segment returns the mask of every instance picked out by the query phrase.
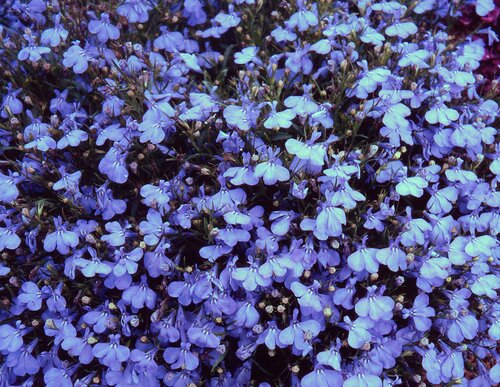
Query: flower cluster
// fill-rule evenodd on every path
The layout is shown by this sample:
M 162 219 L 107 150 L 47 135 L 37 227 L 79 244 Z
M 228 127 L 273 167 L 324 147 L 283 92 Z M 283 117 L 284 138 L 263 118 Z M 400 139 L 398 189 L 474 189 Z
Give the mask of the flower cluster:
M 0 386 L 234 386 L 261 385 L 372 387 L 428 384 L 482 387 L 500 383 L 497 346 L 500 335 L 499 205 L 500 147 L 498 141 L 498 61 L 498 38 L 494 26 L 500 11 L 494 0 L 351 0 L 172 0 L 110 0 L 105 2 L 65 0 L 5 0 L 0 6 Z

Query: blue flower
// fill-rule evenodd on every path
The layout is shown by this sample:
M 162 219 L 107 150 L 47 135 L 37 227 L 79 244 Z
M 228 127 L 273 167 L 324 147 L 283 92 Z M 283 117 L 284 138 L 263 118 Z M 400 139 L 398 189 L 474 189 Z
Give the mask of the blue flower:
M 194 370 L 198 367 L 199 363 L 198 357 L 193 354 L 190 350 L 191 344 L 189 343 L 181 343 L 181 347 L 179 348 L 172 347 L 166 348 L 164 352 L 163 357 L 168 364 L 170 364 L 173 369 L 180 369 Z
M 318 19 L 316 13 L 308 10 L 305 6 L 303 0 L 297 1 L 297 5 L 299 9 L 296 13 L 292 14 L 288 22 L 288 28 L 296 28 L 302 32 L 307 31 L 311 27 L 315 27 L 318 23 Z M 316 11 L 316 5 L 314 5 L 314 11 Z
M 271 350 L 275 350 L 276 346 L 283 347 L 285 346 L 279 341 L 279 335 L 281 331 L 277 326 L 276 321 L 270 321 L 267 328 L 261 333 L 257 339 L 257 344 L 265 344 L 267 348 Z
M 464 315 L 456 310 L 451 312 L 451 321 L 450 319 L 447 332 L 447 336 L 453 343 L 461 343 L 465 339 L 472 340 L 476 336 L 479 326 L 477 319 L 471 314 L 467 314 L 466 310 Z
M 252 62 L 258 65 L 262 65 L 262 61 L 258 58 L 257 54 L 259 48 L 255 46 L 251 46 L 253 47 L 247 47 L 245 48 L 240 52 L 235 53 L 235 58 L 234 62 L 237 64 L 247 64 L 251 62 Z
M 133 226 L 126 222 L 122 228 L 119 222 L 115 221 L 106 223 L 105 227 L 106 231 L 110 233 L 101 237 L 101 240 L 107 243 L 112 246 L 117 247 L 124 245 L 127 237 L 131 237 L 136 234 L 131 231 L 127 231 Z
M 125 160 L 127 156 L 127 152 L 122 152 L 119 146 L 115 144 L 106 154 L 101 160 L 98 166 L 99 171 L 107 176 L 113 182 L 121 184 L 125 183 L 128 179 L 129 174 L 127 169 Z
M 478 15 L 483 17 L 495 9 L 495 4 L 494 0 L 477 0 L 475 8 L 476 12 Z
M 149 209 L 147 216 L 147 221 L 142 221 L 139 225 L 140 231 L 145 234 L 144 241 L 147 245 L 151 246 L 155 246 L 160 240 L 163 236 L 168 234 L 172 234 L 173 232 L 172 228 L 170 228 L 170 223 L 166 221 L 164 222 L 161 215 L 157 210 Z
M 370 342 L 372 336 L 369 329 L 374 327 L 374 322 L 370 318 L 366 317 L 360 317 L 353 321 L 347 316 L 344 317 L 344 323 L 338 324 L 345 329 L 349 331 L 347 342 L 353 348 L 358 349 L 362 347 L 365 343 Z
M 5 363 L 7 367 L 12 367 L 13 373 L 17 376 L 34 375 L 38 372 L 40 368 L 40 364 L 38 360 L 32 355 L 32 351 L 33 351 L 38 342 L 38 338 L 32 341 L 32 342 L 15 352 L 10 353 L 5 359 Z
M 86 328 L 83 337 L 79 337 L 73 336 L 67 337 L 62 341 L 61 346 L 64 350 L 68 351 L 71 356 L 78 357 L 78 361 L 83 364 L 89 364 L 94 358 L 94 356 L 91 344 L 96 342 L 97 340 L 93 335 L 89 328 Z
M 152 2 L 140 0 L 125 0 L 117 9 L 117 13 L 121 16 L 125 17 L 129 23 L 145 23 L 149 18 L 148 12 L 154 7 L 155 2 Z
M 396 185 L 396 189 L 397 193 L 403 196 L 407 196 L 409 195 L 417 197 L 421 197 L 424 193 L 423 189 L 427 187 L 428 185 L 427 181 L 422 178 L 418 176 L 412 177 L 405 177 Z
M 62 218 L 58 216 L 54 220 L 55 231 L 51 233 L 47 234 L 44 240 L 44 250 L 48 252 L 53 252 L 56 248 L 59 253 L 64 255 L 69 253 L 70 248 L 76 247 L 78 245 L 79 241 L 78 235 L 74 232 L 67 229 L 68 225 L 67 223 L 63 222 Z
M 192 325 L 187 331 L 187 335 L 191 343 L 192 343 L 202 348 L 217 348 L 220 344 L 220 338 L 214 334 L 214 326 L 211 322 L 201 326 Z
M 89 60 L 95 58 L 97 55 L 94 49 L 88 48 L 83 49 L 79 45 L 79 41 L 77 41 L 63 54 L 64 60 L 63 58 L 62 64 L 67 67 L 71 67 L 75 74 L 83 74 L 88 68 L 88 64 Z
M 10 82 L 7 86 L 7 93 L 3 97 L 1 107 L 1 112 L 0 114 L 2 118 L 8 118 L 10 114 L 15 115 L 22 113 L 24 109 L 23 103 L 17 96 L 21 93 L 22 89 L 18 89 L 14 90 L 12 89 L 12 85 Z
M 43 31 L 40 40 L 42 44 L 47 44 L 51 46 L 51 47 L 55 47 L 60 46 L 61 42 L 65 42 L 67 38 L 69 33 L 60 22 L 61 16 L 61 12 L 53 16 L 54 28 L 49 28 Z
M 39 310 L 42 306 L 43 296 L 41 291 L 36 284 L 30 281 L 28 281 L 23 283 L 20 294 L 17 298 L 17 302 L 24 305 L 28 310 L 35 311 Z
M 19 191 L 16 185 L 22 180 L 22 179 L 18 173 L 9 171 L 8 176 L 0 172 L 0 199 L 2 202 L 9 203 L 17 199 L 19 195 Z
M 21 241 L 20 237 L 16 233 L 19 227 L 11 224 L 9 220 L 5 220 L 6 227 L 0 227 L 0 252 L 6 249 L 14 250 L 20 245 Z
M 326 155 L 326 147 L 322 143 L 314 144 L 321 134 L 321 132 L 317 131 L 313 133 L 313 134 L 310 140 L 305 143 L 305 144 L 299 141 L 294 139 L 290 139 L 286 141 L 285 146 L 288 152 L 292 154 L 297 156 L 299 159 L 309 161 L 318 166 L 323 166 L 325 161 Z
M 344 380 L 342 376 L 339 372 L 331 370 L 318 367 L 313 371 L 302 378 L 301 382 L 301 386 L 308 387 L 323 386 L 334 387 L 344 385 Z
M 368 317 L 374 321 L 384 320 L 387 321 L 392 319 L 395 303 L 390 297 L 386 296 L 376 295 L 377 287 L 375 286 L 371 286 L 367 288 L 367 295 L 355 304 L 355 312 L 361 317 Z M 383 294 L 385 287 L 378 288 L 378 294 Z
M 99 42 L 105 43 L 109 40 L 115 40 L 119 38 L 120 34 L 119 29 L 110 22 L 109 14 L 104 12 L 101 16 L 100 20 L 93 20 L 89 22 L 88 26 L 89 32 L 96 35 Z
M 58 368 L 54 367 L 49 369 L 48 371 L 44 371 L 44 382 L 47 387 L 58 387 L 56 386 L 65 387 L 73 387 L 74 385 L 70 377 L 76 372 L 78 368 L 78 364 L 77 364 L 67 369 L 65 368 Z
M 296 116 L 295 110 L 289 109 L 279 112 L 276 110 L 278 102 L 274 101 L 267 104 L 271 107 L 271 111 L 268 116 L 264 122 L 264 127 L 268 129 L 281 128 L 288 128 L 292 125 L 292 121 Z
M 421 294 L 416 297 L 413 303 L 413 307 L 410 309 L 405 308 L 402 310 L 403 318 L 407 318 L 411 317 L 413 322 L 415 326 L 419 331 L 424 332 L 428 331 L 432 327 L 432 322 L 429 317 L 435 316 L 435 312 L 432 307 L 428 306 L 429 302 L 429 297 L 425 294 Z
M 128 347 L 120 344 L 120 334 L 113 334 L 109 336 L 109 343 L 97 343 L 92 349 L 94 357 L 98 358 L 101 363 L 107 366 L 112 370 L 118 371 L 121 367 L 123 362 L 127 361 L 130 355 L 130 351 Z
M 268 286 L 272 283 L 271 279 L 262 275 L 259 270 L 259 262 L 251 257 L 248 257 L 248 260 L 251 266 L 247 267 L 236 268 L 232 273 L 232 278 L 240 282 L 243 286 L 245 290 L 250 291 L 254 291 L 259 286 Z
M 412 35 L 417 34 L 418 30 L 417 26 L 412 22 L 396 22 L 390 26 L 385 29 L 385 34 L 392 37 L 396 36 L 400 38 L 405 39 Z
M 157 207 L 159 211 L 163 214 L 169 211 L 170 207 L 169 202 L 172 198 L 170 190 L 170 183 L 164 180 L 160 180 L 157 185 L 147 184 L 141 187 L 140 193 L 143 198 L 143 202 L 147 205 L 153 207 Z
M 277 157 L 281 149 L 272 150 L 270 147 L 267 151 L 267 160 L 262 162 L 258 164 L 255 168 L 254 176 L 258 178 L 262 177 L 266 185 L 274 185 L 278 181 L 282 182 L 290 180 L 290 175 L 289 170 L 282 166 L 282 161 Z
M 343 383 L 342 387 L 381 387 L 384 385 L 381 380 L 379 376 L 371 374 L 359 367 L 354 374 L 348 377 Z
M 475 294 L 481 296 L 485 295 L 493 299 L 496 297 L 496 292 L 500 287 L 500 280 L 497 275 L 493 274 L 487 274 L 489 275 L 478 276 L 475 278 L 473 283 L 471 287 L 471 291 Z
M 148 287 L 147 281 L 147 277 L 143 275 L 139 284 L 134 285 L 124 291 L 122 295 L 122 299 L 128 304 L 131 304 L 134 308 L 138 310 L 144 308 L 144 306 L 152 310 L 155 308 L 157 296 L 155 292 Z
M 299 282 L 293 282 L 290 287 L 292 291 L 297 298 L 303 314 L 310 308 L 317 312 L 322 311 L 323 307 L 320 301 L 320 298 L 317 291 L 320 287 L 320 282 L 314 281 L 313 285 L 307 287 Z
M 285 328 L 279 333 L 279 341 L 285 345 L 291 345 L 305 356 L 307 354 L 312 350 L 311 343 L 314 338 L 318 335 L 321 330 L 321 325 L 315 320 L 308 320 L 301 322 L 297 319 L 298 311 L 295 309 L 293 313 L 293 319 L 288 327 Z
M 25 34 L 24 37 L 28 43 L 28 45 L 19 51 L 18 56 L 18 60 L 23 61 L 28 60 L 33 62 L 37 62 L 41 59 L 43 55 L 51 52 L 50 48 L 42 46 L 36 46 L 34 38 L 30 35 Z
M 22 324 L 20 320 L 18 320 L 15 327 L 8 324 L 4 324 L 0 325 L 0 351 L 2 352 L 6 351 L 10 353 L 18 351 L 24 344 L 23 340 L 23 336 L 30 332 L 31 329 Z
M 41 291 L 49 297 L 46 302 L 49 310 L 53 312 L 58 312 L 63 313 L 66 309 L 66 300 L 62 295 L 63 283 L 59 283 L 55 289 L 50 288 L 49 286 L 44 286 Z
M 400 269 L 405 271 L 407 267 L 406 257 L 406 253 L 398 247 L 398 242 L 394 240 L 389 247 L 381 249 L 376 253 L 376 257 L 378 261 L 382 264 L 387 265 L 391 271 L 396 272 Z

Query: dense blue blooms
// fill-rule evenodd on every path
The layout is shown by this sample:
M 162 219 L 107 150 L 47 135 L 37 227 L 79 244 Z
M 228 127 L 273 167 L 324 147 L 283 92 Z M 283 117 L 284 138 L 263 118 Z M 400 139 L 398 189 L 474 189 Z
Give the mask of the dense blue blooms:
M 305 0 L 272 2 L 249 0 L 222 2 L 204 0 L 89 2 L 61 0 L 7 0 L 0 3 L 0 117 L 0 386 L 237 386 L 260 385 L 365 387 L 444 385 L 492 386 L 500 383 L 497 342 L 500 338 L 499 207 L 500 145 L 498 141 L 498 0 L 347 1 L 343 0 Z

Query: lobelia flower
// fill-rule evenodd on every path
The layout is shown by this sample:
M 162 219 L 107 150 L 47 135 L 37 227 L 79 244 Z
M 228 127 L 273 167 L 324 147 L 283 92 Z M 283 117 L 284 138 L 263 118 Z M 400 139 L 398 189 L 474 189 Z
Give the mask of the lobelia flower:
M 68 351 L 71 356 L 78 357 L 78 361 L 83 364 L 89 364 L 94 359 L 94 355 L 92 351 L 92 344 L 98 341 L 93 335 L 89 328 L 86 328 L 83 337 L 71 336 L 67 337 L 62 341 L 61 346 L 64 350 Z
M 288 21 L 288 27 L 292 29 L 293 28 L 297 28 L 301 32 L 307 31 L 311 27 L 315 27 L 318 23 L 318 19 L 316 13 L 316 5 L 313 5 L 313 11 L 309 11 L 306 7 L 303 0 L 299 0 L 297 3 L 298 11 L 292 15 Z
M 132 305 L 137 310 L 144 308 L 145 306 L 150 309 L 154 310 L 156 303 L 157 296 L 155 292 L 148 287 L 147 281 L 147 277 L 143 275 L 139 284 L 134 285 L 124 291 L 122 295 L 122 299 L 128 304 Z
M 69 33 L 60 22 L 62 14 L 58 13 L 53 17 L 54 27 L 52 28 L 45 29 L 42 33 L 40 40 L 42 44 L 47 44 L 51 46 L 51 47 L 55 47 L 60 46 L 61 42 L 65 42 L 69 34 Z
M 97 51 L 94 47 L 91 46 L 83 48 L 79 47 L 80 41 L 75 41 L 71 47 L 63 54 L 64 58 L 62 64 L 66 67 L 71 67 L 75 74 L 81 74 L 85 73 L 88 68 L 89 62 L 90 61 L 98 56 Z
M 361 317 L 370 317 L 373 321 L 384 320 L 388 321 L 392 319 L 393 314 L 392 312 L 395 304 L 391 297 L 386 296 L 376 295 L 377 287 L 375 286 L 371 286 L 367 288 L 367 293 L 366 297 L 359 300 L 355 305 L 355 312 Z M 381 294 L 385 291 L 385 287 L 383 286 L 379 288 L 377 293 Z
M 53 289 L 48 286 L 44 286 L 41 291 L 48 297 L 47 301 L 46 301 L 48 309 L 53 312 L 58 312 L 63 313 L 66 309 L 66 300 L 62 295 L 63 283 L 59 283 L 55 289 Z
M 10 170 L 8 175 L 4 175 L 4 174 L 0 172 L 0 200 L 3 202 L 8 203 L 16 200 L 19 195 L 19 191 L 16 185 L 24 179 L 16 172 L 11 172 Z
M 147 205 L 153 207 L 157 207 L 158 211 L 162 214 L 164 214 L 170 210 L 169 202 L 172 198 L 170 191 L 170 182 L 163 180 L 158 181 L 158 186 L 147 184 L 141 187 L 140 193 L 143 198 L 143 202 Z
M 116 183 L 121 184 L 125 183 L 128 179 L 129 174 L 126 165 L 127 152 L 122 152 L 121 148 L 115 143 L 101 160 L 98 167 L 100 172 L 104 174 L 112 181 Z
M 155 246 L 160 240 L 164 235 L 172 234 L 174 232 L 170 225 L 169 221 L 164 222 L 160 213 L 153 209 L 149 209 L 147 216 L 147 221 L 140 222 L 139 226 L 141 233 L 145 234 L 144 241 L 147 245 L 151 246 Z
M 301 322 L 297 319 L 298 315 L 298 310 L 294 308 L 293 314 L 293 318 L 290 325 L 282 330 L 279 335 L 279 341 L 285 345 L 293 345 L 293 348 L 297 350 L 304 355 L 309 353 L 312 349 L 310 343 L 319 333 L 321 329 L 321 325 L 315 320 L 308 320 Z
M 76 337 L 76 331 L 75 327 L 71 324 L 71 320 L 73 320 L 73 316 L 69 315 L 67 311 L 63 313 L 59 317 L 55 317 L 59 315 L 53 314 L 49 314 L 54 318 L 48 318 L 45 320 L 44 329 L 45 335 L 49 337 L 54 337 L 54 343 L 58 345 L 67 337 Z
M 6 227 L 0 227 L 0 251 L 7 249 L 14 250 L 20 245 L 21 241 L 20 237 L 16 233 L 20 226 L 21 225 L 12 225 L 10 220 L 6 219 L 4 221 Z
M 414 324 L 417 330 L 424 332 L 428 331 L 432 327 L 432 322 L 430 318 L 435 316 L 435 312 L 433 308 L 429 306 L 429 298 L 427 294 L 419 294 L 415 299 L 413 303 L 413 307 L 411 309 L 403 308 L 402 311 L 403 318 L 407 319 L 407 318 L 411 317 Z
M 30 332 L 32 328 L 28 328 L 17 319 L 15 327 L 8 324 L 4 324 L 0 325 L 0 351 L 3 352 L 5 351 L 9 353 L 15 352 L 19 350 L 24 344 L 23 340 L 23 336 Z
M 342 376 L 339 372 L 327 369 L 320 367 L 316 367 L 314 371 L 304 376 L 301 381 L 301 386 L 307 387 L 322 386 L 334 387 L 335 386 L 345 385 L 344 380 Z
M 370 372 L 358 364 L 355 364 L 355 367 L 353 371 L 349 376 L 344 382 L 342 386 L 345 387 L 381 387 L 384 385 L 381 380 L 379 376 L 371 374 Z
M 223 176 L 230 179 L 231 184 L 238 186 L 241 185 L 245 185 L 254 186 L 258 184 L 259 178 L 255 176 L 254 168 L 250 165 L 251 159 L 251 155 L 247 152 L 243 152 L 242 155 L 243 163 L 243 167 L 230 167 L 225 171 Z
M 153 4 L 147 1 L 141 0 L 125 0 L 117 9 L 117 13 L 121 16 L 125 17 L 129 23 L 145 23 L 149 18 L 148 12 L 153 8 Z
M 323 166 L 325 161 L 326 155 L 326 147 L 322 143 L 314 144 L 317 139 L 321 136 L 321 132 L 315 131 L 312 135 L 310 140 L 308 140 L 305 144 L 299 141 L 294 139 L 290 139 L 286 141 L 285 146 L 288 152 L 297 156 L 299 159 L 309 161 L 313 164 L 319 166 Z
M 258 260 L 253 260 L 255 259 L 249 255 L 248 260 L 250 267 L 243 267 L 234 269 L 231 274 L 232 278 L 241 283 L 244 289 L 248 291 L 252 291 L 256 290 L 259 285 L 264 287 L 269 286 L 272 282 L 270 278 L 266 278 L 261 274 L 259 269 L 260 265 Z
M 101 363 L 107 366 L 112 370 L 117 371 L 122 367 L 122 363 L 128 360 L 130 353 L 129 348 L 125 346 L 120 344 L 120 334 L 110 334 L 108 343 L 98 343 L 93 347 L 92 351 L 94 356 L 99 359 Z
M 55 387 L 59 386 L 64 387 L 73 387 L 74 385 L 70 377 L 76 372 L 80 365 L 76 364 L 69 368 L 58 368 L 54 367 L 49 369 L 48 371 L 44 372 L 44 382 L 47 387 Z
M 136 235 L 135 233 L 129 230 L 132 226 L 126 221 L 123 227 L 116 221 L 106 223 L 105 227 L 106 231 L 110 233 L 101 237 L 101 240 L 107 243 L 111 246 L 118 247 L 124 245 L 127 237 L 132 237 Z
M 418 176 L 411 177 L 405 177 L 399 181 L 399 182 L 396 186 L 396 192 L 404 197 L 409 195 L 417 197 L 421 197 L 424 193 L 423 189 L 427 187 L 428 185 L 427 181 L 422 178 Z
M 187 335 L 190 342 L 202 348 L 217 348 L 221 342 L 220 338 L 213 333 L 214 324 L 210 323 L 201 326 L 197 326 L 193 325 L 187 331 Z
M 362 347 L 365 343 L 370 342 L 372 336 L 368 329 L 373 328 L 375 323 L 368 317 L 359 317 L 353 322 L 348 316 L 344 316 L 344 323 L 339 323 L 339 326 L 349 331 L 347 342 L 353 348 L 358 349 Z
M 335 370 L 341 371 L 341 366 L 342 358 L 339 350 L 341 347 L 341 342 L 337 337 L 336 344 L 332 344 L 329 349 L 318 353 L 317 358 L 318 363 L 327 366 L 329 366 Z
M 258 178 L 262 177 L 265 184 L 268 185 L 274 185 L 278 181 L 282 182 L 290 180 L 290 175 L 289 170 L 282 166 L 282 161 L 277 157 L 280 152 L 280 147 L 274 150 L 271 148 L 267 148 L 267 154 L 264 161 L 258 164 L 255 168 L 254 175 Z
M 22 101 L 17 97 L 21 93 L 22 89 L 17 89 L 13 90 L 11 83 L 7 83 L 7 93 L 3 96 L 2 100 L 0 116 L 3 118 L 8 118 L 10 114 L 15 115 L 19 114 L 23 112 L 24 108 Z
M 236 312 L 234 316 L 234 325 L 238 327 L 253 328 L 259 322 L 260 316 L 254 305 L 255 301 L 250 298 L 248 300 L 237 304 L 237 308 Z
M 345 212 L 341 209 L 332 204 L 334 192 L 327 190 L 325 194 L 326 202 L 319 202 L 320 205 L 317 210 L 319 212 L 316 219 L 303 219 L 300 224 L 300 228 L 304 231 L 312 230 L 316 238 L 320 240 L 326 240 L 330 237 L 335 237 L 342 234 L 342 225 L 345 225 L 347 221 L 346 219 Z
M 479 326 L 478 322 L 472 314 L 468 314 L 466 310 L 464 314 L 455 310 L 450 313 L 451 320 L 448 320 L 448 325 L 447 336 L 452 342 L 457 343 L 461 343 L 465 339 L 471 340 L 476 336 Z
M 37 338 L 25 346 L 14 352 L 9 353 L 5 360 L 6 367 L 12 367 L 13 372 L 15 376 L 35 375 L 39 371 L 40 367 L 39 361 L 32 354 L 33 351 L 39 340 Z
M 23 283 L 21 287 L 21 291 L 18 297 L 17 296 L 17 301 L 31 311 L 36 311 L 41 309 L 42 305 L 43 298 L 43 294 L 36 284 L 30 281 L 28 281 Z
M 290 287 L 290 288 L 297 298 L 303 315 L 307 315 L 306 311 L 310 308 L 317 312 L 324 310 L 322 304 L 321 306 L 320 298 L 317 292 L 320 287 L 320 283 L 318 281 L 314 281 L 314 282 L 311 286 L 307 287 L 299 282 L 293 282 Z
M 30 60 L 28 61 L 36 62 L 42 59 L 42 55 L 50 53 L 51 49 L 47 47 L 41 46 L 36 46 L 35 40 L 33 36 L 26 34 L 22 35 L 28 43 L 28 45 L 19 51 L 18 56 L 17 55 L 18 60 L 23 61 Z
M 61 174 L 61 179 L 54 183 L 52 187 L 55 191 L 62 190 L 66 190 L 70 192 L 76 193 L 78 190 L 79 183 L 82 175 L 81 171 L 77 171 L 71 174 L 67 173 L 63 165 L 59 170 Z
M 172 347 L 166 348 L 164 352 L 163 357 L 168 364 L 170 364 L 173 369 L 186 369 L 190 371 L 194 370 L 198 367 L 199 363 L 198 357 L 193 354 L 190 350 L 191 344 L 182 342 L 180 348 L 176 348 Z
M 97 36 L 98 42 L 105 43 L 109 40 L 115 40 L 119 38 L 120 32 L 118 28 L 112 24 L 111 25 L 109 14 L 105 12 L 101 16 L 99 20 L 93 20 L 89 22 L 88 26 L 89 32 Z
M 264 127 L 268 129 L 279 128 L 288 128 L 292 125 L 292 121 L 296 116 L 295 110 L 289 109 L 279 112 L 276 110 L 278 102 L 273 100 L 272 102 L 266 103 L 271 107 L 271 111 L 268 116 L 264 122 Z
M 108 186 L 108 182 L 104 184 L 96 190 L 96 211 L 95 211 L 97 215 L 102 214 L 102 218 L 107 221 L 117 215 L 124 213 L 127 208 L 126 202 L 123 200 L 114 198 L 112 190 Z

